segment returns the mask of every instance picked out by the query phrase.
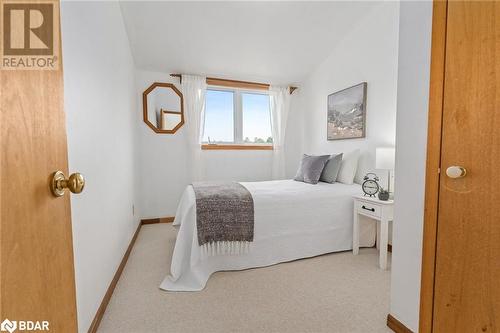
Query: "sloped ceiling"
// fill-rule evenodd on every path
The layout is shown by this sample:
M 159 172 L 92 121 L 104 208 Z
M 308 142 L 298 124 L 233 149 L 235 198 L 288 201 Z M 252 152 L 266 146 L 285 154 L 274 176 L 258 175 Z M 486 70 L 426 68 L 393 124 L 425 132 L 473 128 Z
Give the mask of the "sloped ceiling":
M 122 1 L 120 3 L 136 67 L 145 70 L 197 74 L 245 80 L 256 80 L 278 84 L 287 84 L 299 82 L 331 53 L 337 43 L 360 24 L 367 13 L 377 6 L 378 2 L 198 2 Z

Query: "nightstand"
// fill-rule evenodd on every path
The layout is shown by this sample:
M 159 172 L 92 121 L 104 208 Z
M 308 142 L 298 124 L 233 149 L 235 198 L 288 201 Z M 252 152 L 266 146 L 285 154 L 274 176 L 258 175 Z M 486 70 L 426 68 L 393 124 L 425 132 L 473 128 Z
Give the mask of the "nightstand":
M 380 237 L 377 237 L 377 247 L 379 250 L 379 267 L 385 270 L 387 267 L 387 257 L 388 231 L 389 221 L 393 221 L 393 206 L 394 202 L 393 200 L 383 201 L 372 197 L 360 195 L 353 196 L 354 202 L 353 233 L 353 254 L 356 255 L 359 253 L 359 215 L 363 215 L 377 221 L 380 225 Z

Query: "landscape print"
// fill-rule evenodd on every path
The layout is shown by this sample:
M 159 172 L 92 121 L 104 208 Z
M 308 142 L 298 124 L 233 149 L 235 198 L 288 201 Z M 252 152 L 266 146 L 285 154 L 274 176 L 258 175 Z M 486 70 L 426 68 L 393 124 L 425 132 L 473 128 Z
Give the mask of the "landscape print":
M 332 94 L 328 96 L 327 136 L 328 140 L 348 139 L 355 138 L 361 138 L 365 137 L 366 94 L 368 84 L 364 82 L 359 84 Z

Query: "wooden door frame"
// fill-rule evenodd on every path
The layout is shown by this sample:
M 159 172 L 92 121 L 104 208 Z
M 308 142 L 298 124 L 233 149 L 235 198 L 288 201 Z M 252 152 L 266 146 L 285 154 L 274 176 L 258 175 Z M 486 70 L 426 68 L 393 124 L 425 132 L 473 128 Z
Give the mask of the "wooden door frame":
M 425 200 L 423 234 L 420 303 L 419 326 L 419 333 L 432 333 L 433 318 L 434 292 L 437 238 L 439 195 L 440 169 L 443 106 L 444 96 L 444 82 L 446 47 L 446 33 L 448 0 L 434 0 L 433 5 L 430 81 L 427 144 L 427 153 L 425 187 Z

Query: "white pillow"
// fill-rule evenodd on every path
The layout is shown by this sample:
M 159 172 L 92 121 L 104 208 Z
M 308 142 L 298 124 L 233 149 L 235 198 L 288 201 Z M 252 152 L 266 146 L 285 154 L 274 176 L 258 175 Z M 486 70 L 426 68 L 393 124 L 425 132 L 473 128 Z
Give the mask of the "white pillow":
M 348 153 L 344 153 L 343 157 L 337 177 L 337 182 L 344 183 L 349 185 L 354 183 L 354 178 L 356 174 L 360 154 L 360 150 L 357 149 L 353 151 Z

